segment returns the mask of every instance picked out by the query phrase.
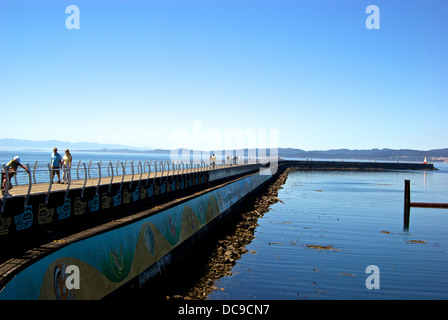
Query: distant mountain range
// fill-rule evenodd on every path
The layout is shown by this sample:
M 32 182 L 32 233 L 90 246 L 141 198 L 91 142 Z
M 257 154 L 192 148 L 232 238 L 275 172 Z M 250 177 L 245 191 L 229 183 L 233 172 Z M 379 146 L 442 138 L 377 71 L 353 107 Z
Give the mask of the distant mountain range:
M 75 143 L 57 140 L 33 141 L 29 140 L 11 139 L 0 139 L 0 150 L 11 150 L 24 151 L 28 150 L 35 151 L 52 151 L 55 146 L 61 151 L 66 149 L 75 150 L 87 150 L 114 149 L 120 149 L 137 150 L 139 149 L 128 146 L 116 144 L 105 144 L 86 142 L 77 142 Z
M 318 150 L 306 151 L 301 149 L 287 148 L 278 148 L 278 156 L 284 158 L 317 159 L 373 160 L 384 161 L 422 161 L 426 156 L 428 161 L 435 162 L 448 162 L 448 148 L 441 149 L 425 150 L 426 151 L 407 149 L 388 149 L 352 150 L 348 149 Z M 0 139 L 0 150 L 8 150 L 15 151 L 24 150 L 47 151 L 57 147 L 61 150 L 67 148 L 73 151 L 86 151 L 124 153 L 170 154 L 173 151 L 166 149 L 150 149 L 144 150 L 128 146 L 115 144 L 103 144 L 87 142 L 73 143 L 56 140 L 40 141 L 36 141 L 13 139 Z M 235 152 L 239 155 L 243 154 L 246 156 L 255 154 L 256 155 L 264 156 L 265 152 L 260 152 L 256 149 L 240 149 Z M 223 154 L 228 155 L 223 151 L 214 150 L 216 151 L 203 151 L 202 154 L 207 154 L 214 153 L 217 155 Z M 186 154 L 194 152 L 186 149 L 180 149 L 173 152 Z
M 428 150 L 424 151 L 408 149 L 386 149 L 357 150 L 341 149 L 322 151 L 306 151 L 298 149 L 292 149 L 289 148 L 285 149 L 279 149 L 279 155 L 283 157 L 293 157 L 313 159 L 341 159 L 364 160 L 411 161 L 423 161 L 426 156 L 427 160 L 433 162 L 448 162 L 448 148 Z

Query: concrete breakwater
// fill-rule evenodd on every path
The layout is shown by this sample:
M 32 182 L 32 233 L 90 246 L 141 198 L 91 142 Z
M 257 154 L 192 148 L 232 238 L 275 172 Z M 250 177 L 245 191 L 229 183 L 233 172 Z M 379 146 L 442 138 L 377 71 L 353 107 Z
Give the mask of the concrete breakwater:
M 296 160 L 291 160 L 283 162 L 289 167 L 294 167 L 298 170 L 343 170 L 368 171 L 401 170 L 399 171 L 408 170 L 437 170 L 433 164 L 425 163 L 392 162 L 380 162 L 346 161 L 319 161 L 311 160 L 313 161 L 304 160 L 300 161 Z
M 276 177 L 264 185 L 261 190 L 248 200 L 238 211 L 238 215 L 223 229 L 201 245 L 201 250 L 196 250 L 167 273 L 164 278 L 156 282 L 155 290 L 145 290 L 142 296 L 157 300 L 199 300 L 206 299 L 213 290 L 217 290 L 216 281 L 224 277 L 232 274 L 232 268 L 245 253 L 254 254 L 254 250 L 249 252 L 246 246 L 252 242 L 255 236 L 255 230 L 258 225 L 258 220 L 268 212 L 271 205 L 281 200 L 277 198 L 278 192 L 287 179 L 289 173 L 294 168 L 287 168 Z
M 66 236 L 29 249 L 0 265 L 0 299 L 99 299 L 107 296 L 126 285 L 142 286 L 181 258 L 181 253 L 199 241 L 204 234 L 208 234 L 227 217 L 233 214 L 236 207 L 243 202 L 247 197 L 288 167 L 306 170 L 434 170 L 433 165 L 382 163 L 371 163 L 300 161 L 281 161 L 275 176 L 261 175 L 259 171 L 260 165 L 237 166 L 215 171 L 205 172 L 201 175 L 193 175 L 185 181 L 182 189 L 179 177 L 166 177 L 166 180 L 148 180 L 146 192 L 147 197 L 138 197 L 117 207 L 98 205 L 103 211 L 86 211 L 81 215 L 71 213 L 72 220 L 58 219 L 57 208 L 45 229 L 31 210 L 30 227 L 17 229 L 18 224 L 26 218 L 16 219 L 17 214 L 7 209 L 1 219 L 10 219 L 9 227 L 12 232 L 4 235 L 6 239 L 11 239 L 16 235 L 42 235 L 46 232 L 61 229 L 89 216 L 99 218 L 109 215 L 114 218 L 88 229 L 84 228 L 77 233 L 71 232 Z M 70 276 L 69 266 L 76 266 L 79 273 L 79 286 L 71 288 L 65 285 Z M 8 199 L 9 208 L 17 208 L 19 216 L 24 207 L 24 199 L 17 198 Z M 94 198 L 102 191 L 102 187 L 94 186 L 84 194 Z M 58 206 L 66 193 L 52 195 L 49 202 Z M 133 193 L 145 194 L 145 190 L 141 190 L 142 182 L 134 186 Z M 112 193 L 118 191 L 119 185 L 108 188 Z M 153 195 L 147 191 L 153 186 Z M 79 191 L 73 190 L 73 197 Z M 27 203 L 32 206 L 31 197 Z M 14 200 L 18 205 L 13 206 Z
M 140 286 L 178 259 L 179 247 L 186 248 L 199 239 L 202 233 L 207 233 L 213 226 L 232 212 L 232 208 L 273 176 L 260 174 L 257 167 L 249 166 L 229 169 L 234 180 L 213 187 L 214 177 L 209 175 L 207 188 L 180 199 L 174 198 L 151 209 L 97 226 L 93 228 L 54 241 L 25 252 L 23 257 L 6 261 L 0 268 L 2 272 L 0 299 L 101 299 L 131 281 Z M 74 265 L 79 272 L 78 287 L 65 286 L 67 279 L 71 279 L 67 272 Z

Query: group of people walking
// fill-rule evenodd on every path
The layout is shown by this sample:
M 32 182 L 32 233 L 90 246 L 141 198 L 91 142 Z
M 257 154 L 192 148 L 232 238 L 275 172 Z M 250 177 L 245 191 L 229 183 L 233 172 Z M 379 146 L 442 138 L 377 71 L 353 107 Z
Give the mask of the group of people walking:
M 226 158 L 226 163 L 229 165 L 235 164 L 236 165 L 238 160 L 238 156 L 232 156 L 234 157 L 228 156 Z M 215 154 L 214 154 L 210 156 L 209 161 L 210 167 L 214 169 L 216 164 L 216 158 Z
M 68 182 L 68 169 L 71 168 L 72 161 L 72 157 L 68 149 L 65 150 L 65 153 L 63 157 L 58 153 L 58 149 L 54 147 L 53 152 L 51 156 L 51 167 L 52 173 L 51 177 L 52 179 L 52 183 L 54 180 L 54 176 L 57 175 L 58 179 L 57 183 L 61 183 L 60 176 L 60 172 L 61 166 L 64 170 L 63 175 L 63 180 L 62 184 Z
M 54 180 L 54 176 L 57 175 L 58 179 L 57 183 L 61 183 L 60 174 L 60 169 L 63 168 L 63 179 L 62 183 L 68 182 L 69 176 L 69 168 L 71 168 L 72 162 L 72 156 L 67 148 L 63 157 L 58 153 L 58 149 L 54 148 L 51 157 L 51 175 L 52 183 Z M 27 167 L 22 164 L 19 156 L 16 156 L 5 165 L 6 171 L 2 169 L 1 178 L 2 182 L 1 187 L 1 191 L 4 196 L 5 193 L 8 186 L 8 190 L 12 189 L 11 179 L 16 173 L 19 167 L 22 167 L 29 175 L 30 173 Z

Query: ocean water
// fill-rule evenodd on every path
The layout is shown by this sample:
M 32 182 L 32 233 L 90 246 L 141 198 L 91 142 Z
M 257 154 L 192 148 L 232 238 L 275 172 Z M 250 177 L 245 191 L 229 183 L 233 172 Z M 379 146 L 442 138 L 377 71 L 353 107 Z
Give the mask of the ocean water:
M 136 161 L 134 162 L 149 160 L 169 160 L 169 155 L 126 153 L 116 153 L 94 152 L 81 152 L 71 151 L 73 159 L 73 164 L 77 164 L 79 161 L 87 163 L 91 161 L 94 163 L 100 162 L 107 163 L 110 161 L 116 162 L 117 160 L 124 161 Z M 45 165 L 50 162 L 51 155 L 54 151 L 50 150 L 48 152 L 40 151 L 12 151 L 0 150 L 0 163 L 4 164 L 10 161 L 15 156 L 19 156 L 23 165 L 27 163 L 32 167 L 37 160 L 39 165 Z M 62 157 L 64 154 L 64 150 L 57 150 Z
M 109 176 L 109 162 L 111 161 L 116 172 L 117 161 L 122 162 L 125 166 L 125 172 L 130 175 L 131 171 L 131 167 L 133 163 L 135 173 L 139 172 L 138 163 L 141 162 L 143 172 L 148 172 L 147 166 L 143 168 L 145 161 L 152 161 L 151 170 L 154 171 L 154 161 L 160 162 L 170 160 L 170 154 L 122 153 L 96 152 L 83 152 L 71 151 L 72 157 L 72 177 L 75 179 L 84 177 L 83 163 L 86 163 L 86 169 L 89 173 L 89 177 L 98 177 L 98 163 L 101 163 L 101 172 L 102 176 Z M 40 183 L 49 182 L 49 175 L 48 166 L 53 150 L 47 152 L 39 151 L 14 151 L 0 150 L 0 165 L 6 164 L 15 156 L 19 156 L 23 165 L 28 164 L 32 170 L 36 172 L 35 177 L 35 182 Z M 20 168 L 15 179 L 17 179 L 17 184 L 28 184 L 28 177 L 23 169 Z M 64 150 L 57 150 L 62 157 L 65 154 Z M 121 175 L 122 173 L 121 163 L 118 168 Z M 190 159 L 183 159 L 186 164 Z M 160 171 L 160 164 L 158 164 L 159 169 Z
M 140 172 L 147 173 L 150 165 L 150 172 L 168 170 L 166 161 L 170 162 L 170 170 L 173 170 L 172 163 L 179 164 L 179 168 L 182 168 L 182 162 L 185 169 L 192 168 L 198 168 L 201 164 L 207 166 L 209 163 L 209 155 L 205 153 L 203 155 L 197 154 L 188 155 L 178 154 L 167 154 L 129 153 L 82 151 L 71 151 L 72 159 L 72 164 L 71 173 L 73 179 L 84 179 L 85 175 L 84 168 L 84 163 L 86 166 L 86 174 L 88 178 L 97 178 L 101 172 L 102 177 L 111 175 L 109 163 L 112 164 L 114 175 L 119 175 L 123 174 L 122 163 L 124 167 L 125 174 L 131 174 L 133 169 L 135 174 L 139 174 Z M 16 151 L 0 150 L 0 164 L 1 168 L 11 160 L 15 156 L 19 156 L 23 165 L 28 165 L 33 172 L 32 179 L 32 183 L 48 183 L 49 179 L 49 172 L 48 167 L 53 151 Z M 29 177 L 23 169 L 19 168 L 18 172 L 13 181 L 15 185 L 29 184 Z M 222 155 L 216 155 L 216 165 L 219 166 L 225 164 L 227 159 Z M 65 149 L 59 149 L 59 154 L 63 157 Z M 242 157 L 247 162 L 247 157 Z
M 239 299 L 280 299 L 284 300 L 357 299 L 448 299 L 448 209 L 411 208 L 409 229 L 403 229 L 404 179 L 411 179 L 411 202 L 448 202 L 448 164 L 436 164 L 440 171 L 372 172 L 352 172 L 296 171 L 290 173 L 277 197 L 284 202 L 276 202 L 258 222 L 259 226 L 255 229 L 255 239 L 246 247 L 249 251 L 238 260 L 232 270 L 232 274 L 214 283 L 217 289 L 208 296 L 208 300 Z M 373 265 L 377 268 L 373 273 L 368 267 Z
M 410 226 L 408 230 L 403 229 L 404 179 L 411 179 L 411 202 L 448 202 L 448 164 L 435 164 L 439 171 L 371 172 L 350 172 L 298 171 L 290 173 L 278 196 L 283 202 L 276 202 L 259 221 L 255 233 L 256 238 L 246 247 L 249 251 L 238 260 L 230 275 L 214 283 L 219 288 L 207 297 L 211 300 L 236 299 L 280 299 L 284 300 L 349 299 L 448 299 L 448 209 L 411 208 Z M 87 163 L 126 161 L 169 160 L 169 155 L 156 155 L 124 153 L 72 152 L 74 165 L 80 160 Z M 51 150 L 47 152 L 26 151 L 18 152 L 0 151 L 0 164 L 7 163 L 14 155 L 19 155 L 23 163 L 45 165 L 50 161 Z M 379 289 L 368 289 L 365 282 L 371 274 L 366 272 L 366 268 L 371 265 L 377 266 L 379 271 Z M 26 177 L 24 173 L 19 169 L 18 179 Z M 47 174 L 43 169 L 41 173 L 45 179 Z

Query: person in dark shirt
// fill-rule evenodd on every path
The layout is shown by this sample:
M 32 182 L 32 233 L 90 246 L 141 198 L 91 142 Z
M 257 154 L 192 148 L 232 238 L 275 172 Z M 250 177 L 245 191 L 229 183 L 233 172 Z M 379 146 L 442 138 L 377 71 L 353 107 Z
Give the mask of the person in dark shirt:
M 62 165 L 62 158 L 58 152 L 57 148 L 54 148 L 51 157 L 51 161 L 52 179 L 53 182 L 55 174 L 58 176 L 58 182 L 56 183 L 61 183 L 60 176 L 60 169 Z

